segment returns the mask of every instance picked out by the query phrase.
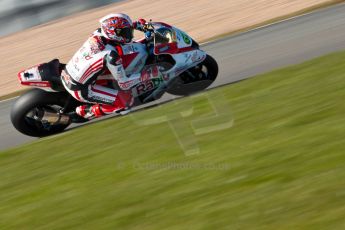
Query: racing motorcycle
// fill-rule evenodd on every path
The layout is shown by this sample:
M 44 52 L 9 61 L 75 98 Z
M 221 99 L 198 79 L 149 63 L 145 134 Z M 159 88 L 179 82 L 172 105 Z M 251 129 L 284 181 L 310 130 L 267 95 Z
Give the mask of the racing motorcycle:
M 209 55 L 200 49 L 199 44 L 183 31 L 177 28 L 161 22 L 149 22 L 146 27 L 145 32 L 145 38 L 128 44 L 122 45 L 122 57 L 125 70 L 127 74 L 138 72 L 144 68 L 153 65 L 157 65 L 167 79 L 152 79 L 136 86 L 132 90 L 135 100 L 134 106 L 140 105 L 150 102 L 159 98 L 166 92 L 174 95 L 183 96 L 189 95 L 205 89 L 213 83 L 218 75 L 218 66 L 216 61 Z M 61 73 L 66 64 L 60 63 L 57 58 L 49 62 L 37 65 L 22 71 L 18 73 L 19 80 L 22 85 L 34 87 L 19 97 L 14 104 L 11 111 L 11 121 L 14 127 L 20 132 L 26 135 L 37 137 L 47 136 L 61 132 L 71 124 L 75 122 L 69 114 L 75 110 L 82 102 L 78 101 L 67 92 L 62 84 L 61 77 Z M 119 90 L 117 83 L 111 76 L 109 70 L 104 70 L 101 75 L 97 78 L 96 83 Z

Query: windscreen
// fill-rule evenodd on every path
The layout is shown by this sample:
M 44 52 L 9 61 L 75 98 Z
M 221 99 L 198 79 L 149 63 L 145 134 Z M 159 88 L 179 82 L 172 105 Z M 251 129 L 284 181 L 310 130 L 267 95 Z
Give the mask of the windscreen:
M 162 28 L 156 29 L 154 38 L 155 40 L 155 44 L 157 45 L 162 44 L 175 42 L 174 41 L 173 31 L 171 29 L 164 27 L 160 27 Z

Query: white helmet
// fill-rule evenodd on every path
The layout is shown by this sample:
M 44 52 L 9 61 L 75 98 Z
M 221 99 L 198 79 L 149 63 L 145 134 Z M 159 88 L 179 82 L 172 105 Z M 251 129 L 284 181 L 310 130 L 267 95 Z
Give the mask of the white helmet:
M 132 41 L 133 37 L 133 25 L 132 21 L 128 15 L 120 13 L 116 14 L 111 14 L 107 15 L 101 19 L 100 18 L 101 30 L 102 34 L 105 38 L 121 43 L 128 43 Z

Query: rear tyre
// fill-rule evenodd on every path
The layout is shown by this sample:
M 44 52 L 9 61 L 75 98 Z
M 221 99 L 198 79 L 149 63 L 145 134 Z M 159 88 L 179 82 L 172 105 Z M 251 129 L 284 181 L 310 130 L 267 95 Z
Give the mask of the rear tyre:
M 204 61 L 198 65 L 186 71 L 177 77 L 176 81 L 170 86 L 168 88 L 167 92 L 174 95 L 183 96 L 189 95 L 203 90 L 210 86 L 214 82 L 217 77 L 218 73 L 218 65 L 214 58 L 209 55 L 207 55 Z
M 43 90 L 39 89 L 32 89 L 27 92 L 21 96 L 16 101 L 12 107 L 11 114 L 11 121 L 14 127 L 20 132 L 26 135 L 36 137 L 42 137 L 58 133 L 63 131 L 69 124 L 60 125 L 62 124 L 55 125 L 47 124 L 41 122 L 34 119 L 32 114 L 36 111 L 35 110 L 43 109 L 57 112 L 61 108 L 63 107 L 65 103 L 68 95 L 64 92 L 47 92 Z

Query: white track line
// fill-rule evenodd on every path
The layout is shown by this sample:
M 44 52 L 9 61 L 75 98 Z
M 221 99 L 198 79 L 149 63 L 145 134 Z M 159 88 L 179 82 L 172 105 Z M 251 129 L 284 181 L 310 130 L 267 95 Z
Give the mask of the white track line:
M 262 25 L 263 26 L 256 27 L 252 29 L 247 30 L 237 33 L 236 32 L 233 34 L 229 36 L 229 37 L 243 34 L 248 33 L 262 29 L 272 26 L 288 21 L 310 15 L 316 13 L 326 10 L 327 10 L 332 7 L 334 7 L 340 5 L 345 5 L 345 3 L 337 3 L 339 4 L 332 5 L 325 8 L 321 8 L 316 10 L 313 10 L 309 12 L 302 14 L 294 16 L 284 19 L 279 20 L 271 23 Z M 218 40 L 222 40 L 222 38 L 219 38 L 219 39 L 206 42 L 199 44 L 202 45 L 206 45 L 210 43 L 212 43 Z M 226 38 L 227 36 L 223 37 Z M 283 15 L 282 17 L 284 17 Z
M 17 98 L 20 96 L 15 96 L 17 97 L 13 97 L 8 99 L 1 100 L 0 103 L 6 102 Z

